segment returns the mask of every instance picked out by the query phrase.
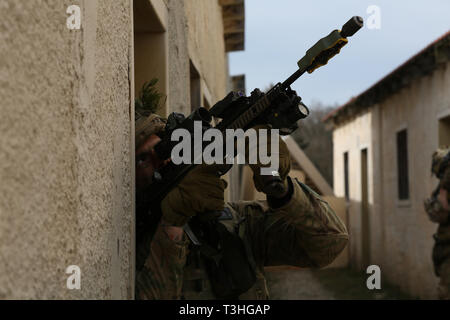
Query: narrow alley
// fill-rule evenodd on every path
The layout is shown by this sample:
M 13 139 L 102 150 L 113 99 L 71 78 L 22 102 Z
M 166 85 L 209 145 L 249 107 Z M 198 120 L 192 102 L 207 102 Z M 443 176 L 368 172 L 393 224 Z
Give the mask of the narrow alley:
M 266 268 L 266 273 L 268 284 L 271 295 L 271 299 L 278 300 L 376 300 L 380 299 L 395 300 L 409 300 L 414 298 L 403 293 L 398 289 L 383 282 L 380 290 L 369 290 L 366 285 L 367 275 L 343 268 L 316 270 L 298 269 L 287 267 Z

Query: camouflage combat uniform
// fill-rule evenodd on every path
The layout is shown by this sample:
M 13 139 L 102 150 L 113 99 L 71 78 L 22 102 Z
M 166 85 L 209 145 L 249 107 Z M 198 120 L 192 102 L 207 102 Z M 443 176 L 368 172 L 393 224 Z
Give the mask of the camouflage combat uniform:
M 249 250 L 257 278 L 255 285 L 247 292 L 238 298 L 243 299 L 268 299 L 269 295 L 265 281 L 263 267 L 270 266 L 288 265 L 301 267 L 320 268 L 330 264 L 345 247 L 348 241 L 348 234 L 345 226 L 325 201 L 307 186 L 297 181 L 292 180 L 293 194 L 289 202 L 276 209 L 271 209 L 267 201 L 240 202 L 226 204 L 232 214 L 232 219 L 221 221 L 229 231 L 238 233 L 245 245 Z M 204 268 L 186 262 L 191 244 L 189 240 L 185 237 L 183 241 L 175 242 L 169 239 L 160 225 L 150 245 L 150 254 L 147 258 L 143 269 L 137 272 L 136 279 L 136 299 L 215 299 Z M 202 289 L 198 290 L 194 284 L 199 281 L 203 284 Z
M 445 149 L 438 149 L 433 155 L 433 160 L 432 171 L 440 180 L 438 188 L 430 199 L 425 200 L 425 208 L 432 222 L 439 223 L 438 231 L 434 235 L 435 243 L 432 256 L 436 275 L 441 278 L 438 289 L 439 299 L 450 300 L 450 225 L 449 212 L 443 209 L 439 201 L 436 200 L 437 193 L 441 188 L 448 191 L 448 196 L 450 195 L 450 166 L 448 166 L 448 160 L 450 156 L 450 148 Z M 450 197 L 448 197 L 448 198 L 450 204 Z

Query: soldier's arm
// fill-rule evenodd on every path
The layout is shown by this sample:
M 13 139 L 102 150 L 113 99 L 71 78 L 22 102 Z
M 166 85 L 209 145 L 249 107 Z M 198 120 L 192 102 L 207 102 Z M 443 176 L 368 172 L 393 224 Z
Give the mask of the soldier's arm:
M 450 167 L 448 167 L 443 170 L 444 171 L 439 181 L 439 191 L 437 195 L 437 198 L 440 202 L 444 210 L 447 211 L 449 210 L 449 205 L 448 198 L 450 190 Z
M 447 191 L 450 191 L 450 167 L 449 167 L 447 168 L 446 168 L 443 174 L 442 179 L 440 179 L 439 185 L 441 189 L 443 189 Z
M 437 198 L 440 202 L 442 206 L 442 207 L 445 211 L 449 211 L 448 194 L 448 190 L 443 188 L 440 188 L 439 191 Z
M 268 201 L 270 208 L 264 212 L 254 209 L 248 211 L 248 233 L 255 257 L 261 263 L 267 266 L 286 265 L 320 268 L 330 264 L 346 246 L 348 241 L 348 234 L 345 226 L 328 204 L 324 201 L 313 191 L 305 185 L 290 179 L 291 195 L 289 200 L 278 208 L 276 201 Z

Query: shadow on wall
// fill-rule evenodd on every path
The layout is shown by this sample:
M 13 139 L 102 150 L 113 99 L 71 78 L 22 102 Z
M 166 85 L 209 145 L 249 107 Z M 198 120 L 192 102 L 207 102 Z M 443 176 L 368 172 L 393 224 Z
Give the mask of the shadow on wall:
M 372 206 L 367 204 L 363 205 L 363 202 L 351 200 L 347 202 L 346 211 L 347 228 L 349 233 L 349 242 L 348 246 L 349 256 L 349 265 L 352 269 L 360 271 L 365 271 L 369 265 L 374 264 L 380 265 L 382 261 L 371 261 L 371 228 L 373 227 L 371 224 L 370 213 L 373 212 Z M 373 245 L 383 246 L 383 243 L 378 243 Z

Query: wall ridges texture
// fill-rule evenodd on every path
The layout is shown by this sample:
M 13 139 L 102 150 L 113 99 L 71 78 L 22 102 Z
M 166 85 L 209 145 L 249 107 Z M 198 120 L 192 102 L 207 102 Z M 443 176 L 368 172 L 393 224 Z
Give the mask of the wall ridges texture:
M 34 1 L 21 1 L 2 2 L 0 14 L 0 100 L 2 113 L 0 128 L 0 298 L 48 299 L 73 298 L 132 298 L 130 265 L 132 213 L 130 105 L 129 75 L 131 32 L 130 0 L 115 1 L 113 6 L 106 0 L 70 1 L 66 0 Z M 73 4 L 79 4 L 83 11 L 82 30 L 68 30 L 66 26 L 66 8 Z M 69 265 L 78 265 L 81 269 L 81 290 L 68 290 L 65 285 L 68 275 L 64 272 Z

